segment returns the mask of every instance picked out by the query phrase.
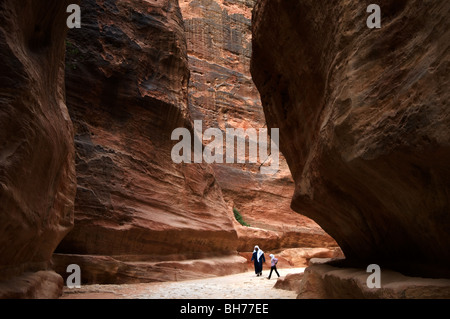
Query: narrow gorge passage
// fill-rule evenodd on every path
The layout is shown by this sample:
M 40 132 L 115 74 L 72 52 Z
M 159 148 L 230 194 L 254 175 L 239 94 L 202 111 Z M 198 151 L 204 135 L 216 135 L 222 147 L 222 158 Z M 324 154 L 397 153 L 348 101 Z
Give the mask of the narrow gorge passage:
M 74 226 L 57 247 L 52 259 L 57 272 L 66 279 L 67 264 L 80 265 L 83 284 L 113 284 L 201 278 L 206 274 L 223 275 L 246 271 L 246 254 L 259 244 L 265 251 L 297 248 L 314 249 L 325 248 L 338 257 L 338 245 L 318 224 L 289 208 L 295 185 L 282 154 L 279 159 L 279 171 L 272 175 L 261 174 L 260 165 L 271 162 L 265 158 L 255 163 L 249 163 L 247 154 L 240 155 L 238 137 L 231 151 L 246 163 L 221 163 L 176 163 L 172 157 L 173 148 L 179 141 L 171 139 L 174 130 L 183 129 L 192 136 L 196 121 L 201 121 L 199 136 L 212 128 L 224 134 L 230 129 L 253 129 L 257 131 L 265 127 L 265 118 L 258 91 L 252 81 L 250 73 L 251 43 L 251 11 L 255 1 L 167 0 L 155 2 L 118 0 L 112 5 L 99 0 L 83 0 L 80 7 L 93 14 L 84 16 L 85 29 L 68 31 L 65 74 L 68 111 L 74 124 L 76 159 L 77 187 L 74 210 Z M 192 264 L 205 265 L 219 256 L 237 256 L 227 260 L 221 259 L 214 268 L 193 267 Z M 180 274 L 172 268 L 161 268 L 160 263 L 173 263 L 186 272 Z M 233 212 L 237 210 L 248 226 L 240 225 Z M 292 260 L 290 267 L 305 267 L 304 259 L 299 264 Z
M 0 0 L 0 299 L 31 298 L 71 299 L 98 298 L 242 298 L 333 299 L 450 298 L 450 1 L 382 0 L 368 6 L 366 1 L 268 0 Z M 267 262 L 274 253 L 283 280 L 267 280 L 268 264 L 262 277 L 255 277 L 253 257 L 255 245 L 264 250 Z M 269 167 L 277 171 L 266 175 Z

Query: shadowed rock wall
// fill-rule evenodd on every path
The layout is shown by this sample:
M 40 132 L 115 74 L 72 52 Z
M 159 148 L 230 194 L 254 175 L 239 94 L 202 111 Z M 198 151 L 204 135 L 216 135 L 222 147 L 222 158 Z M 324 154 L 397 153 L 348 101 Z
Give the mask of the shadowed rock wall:
M 74 160 L 73 129 L 65 103 L 64 92 L 64 40 L 66 32 L 66 8 L 70 1 L 1 1 L 0 6 L 0 206 L 0 298 L 42 297 L 47 298 L 57 297 L 61 293 L 62 285 L 62 278 L 50 270 L 49 262 L 54 249 L 73 226 L 73 208 L 76 185 Z
M 292 204 L 293 209 L 312 218 L 339 243 L 350 263 L 357 264 L 376 263 L 413 274 L 450 277 L 450 214 L 450 142 L 449 83 L 450 3 L 440 1 L 379 1 L 382 18 L 382 29 L 370 29 L 366 27 L 367 3 L 362 1 L 322 2 L 305 0 L 299 1 L 257 1 L 253 18 L 253 42 L 252 75 L 260 92 L 268 126 L 280 128 L 280 148 L 286 158 L 296 184 Z
M 211 167 L 201 164 L 174 164 L 171 158 L 171 133 L 174 128 L 182 126 L 191 127 L 187 107 L 187 85 L 189 77 L 183 23 L 177 1 L 104 1 L 84 0 L 81 4 L 84 13 L 81 31 L 69 32 L 67 43 L 67 102 L 75 128 L 76 164 L 78 183 L 75 210 L 75 226 L 58 248 L 57 253 L 96 255 L 157 255 L 206 253 L 223 254 L 235 251 L 237 236 Z

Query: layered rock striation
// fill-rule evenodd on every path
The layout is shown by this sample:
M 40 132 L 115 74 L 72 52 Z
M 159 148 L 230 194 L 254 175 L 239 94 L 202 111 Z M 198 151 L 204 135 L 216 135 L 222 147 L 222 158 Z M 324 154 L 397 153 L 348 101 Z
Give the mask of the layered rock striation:
M 64 72 L 64 58 L 66 26 L 66 8 L 70 1 L 49 1 L 45 2 L 4 0 L 0 4 L 0 206 L 0 298 L 50 298 L 59 296 L 62 290 L 62 277 L 51 271 L 50 261 L 54 249 L 73 226 L 73 209 L 76 186 L 73 139 L 73 129 L 65 103 Z
M 189 110 L 193 119 L 202 121 L 203 131 L 209 128 L 219 128 L 225 138 L 227 129 L 255 129 L 258 134 L 266 125 L 259 94 L 250 76 L 250 60 L 252 51 L 251 34 L 251 11 L 254 4 L 254 0 L 181 0 L 180 5 L 184 20 L 187 45 L 188 63 L 191 73 L 188 92 L 189 100 Z M 219 185 L 229 206 L 230 213 L 234 206 L 252 228 L 243 227 L 236 223 L 239 239 L 238 251 L 252 251 L 254 245 L 259 244 L 266 249 L 273 249 L 283 247 L 317 247 L 336 246 L 336 242 L 313 221 L 291 210 L 290 203 L 294 188 L 294 184 L 284 158 L 280 155 L 279 171 L 273 175 L 260 174 L 260 166 L 271 164 L 271 158 L 259 158 L 256 164 L 249 163 L 248 146 L 245 154 L 241 159 L 246 160 L 245 164 L 225 163 L 225 149 L 223 162 L 212 165 Z M 238 159 L 237 143 L 235 143 L 235 155 Z M 248 142 L 257 140 L 250 137 Z
M 382 270 L 378 288 L 369 288 L 367 284 L 367 280 L 371 281 L 370 274 L 363 269 L 334 267 L 328 264 L 322 264 L 320 259 L 312 260 L 312 265 L 306 269 L 303 277 L 299 279 L 291 277 L 277 284 L 281 289 L 286 288 L 294 290 L 298 293 L 297 299 L 446 299 L 450 298 L 450 279 L 438 279 L 414 277 L 410 277 L 394 271 L 386 269 Z
M 367 3 L 360 1 L 329 2 L 325 3 L 306 0 L 291 2 L 262 0 L 257 2 L 252 20 L 253 38 L 252 76 L 260 92 L 268 127 L 280 127 L 280 148 L 285 156 L 296 184 L 292 204 L 293 209 L 312 218 L 339 243 L 351 265 L 377 263 L 409 274 L 450 277 L 450 232 L 450 196 L 450 115 L 448 111 L 449 97 L 449 27 L 450 3 L 436 1 L 425 4 L 418 1 L 380 1 L 381 15 L 381 29 L 369 29 L 366 25 Z
M 128 261 L 145 262 L 149 259 L 182 259 L 231 254 L 236 251 L 237 235 L 212 169 L 207 164 L 175 164 L 171 158 L 171 132 L 178 127 L 190 127 L 191 123 L 187 106 L 187 86 L 189 77 L 183 21 L 177 1 L 107 1 L 84 0 L 80 3 L 84 12 L 81 31 L 69 31 L 67 43 L 67 103 L 75 128 L 76 166 L 78 183 L 75 205 L 75 226 L 58 247 L 55 259 L 62 270 L 61 263 L 70 262 L 63 255 L 87 255 L 83 262 L 95 263 L 95 256 L 99 256 L 98 263 L 102 263 L 101 256 L 110 256 L 118 264 Z M 132 277 L 129 271 L 123 277 Z M 100 266 L 91 265 L 92 270 Z M 161 274 L 155 273 L 153 280 Z M 145 281 L 153 281 L 146 276 Z

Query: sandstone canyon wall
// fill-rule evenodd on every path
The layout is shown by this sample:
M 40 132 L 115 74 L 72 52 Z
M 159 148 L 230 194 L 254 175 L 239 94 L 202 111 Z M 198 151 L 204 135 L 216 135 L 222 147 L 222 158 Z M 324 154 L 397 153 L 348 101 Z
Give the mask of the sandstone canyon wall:
M 67 103 L 75 128 L 76 166 L 78 183 L 75 205 L 75 227 L 60 244 L 54 258 L 59 272 L 65 272 L 64 266 L 72 261 L 87 270 L 83 278 L 84 282 L 109 282 L 167 280 L 178 280 L 176 268 L 184 268 L 181 264 L 174 265 L 172 261 L 206 256 L 229 255 L 236 252 L 237 234 L 211 167 L 205 164 L 174 164 L 171 158 L 171 135 L 173 128 L 191 126 L 187 101 L 187 88 L 189 76 L 183 21 L 177 1 L 105 1 L 85 0 L 80 3 L 84 13 L 81 29 L 68 32 L 66 65 L 67 89 Z M 230 257 L 236 268 L 224 266 L 232 271 L 245 267 L 242 258 Z
M 66 8 L 70 1 L 14 1 L 5 0 L 0 2 L 0 204 L 0 298 L 52 298 L 60 295 L 63 284 L 62 278 L 51 270 L 50 261 L 54 249 L 73 226 L 73 209 L 76 186 L 73 138 L 73 129 L 65 103 L 64 92 L 64 64 Z
M 81 2 L 83 13 L 82 28 L 68 33 L 66 63 L 67 103 L 75 129 L 76 163 L 78 185 L 75 206 L 75 226 L 58 247 L 54 259 L 57 271 L 64 275 L 67 264 L 76 263 L 83 269 L 82 280 L 86 283 L 114 283 L 185 279 L 206 275 L 219 275 L 246 270 L 246 259 L 236 255 L 237 250 L 250 251 L 256 243 L 268 248 L 307 246 L 336 246 L 335 242 L 314 222 L 291 211 L 289 205 L 293 184 L 286 166 L 283 173 L 273 178 L 266 178 L 243 166 L 220 167 L 203 164 L 174 164 L 171 158 L 171 131 L 178 126 L 192 128 L 192 119 L 203 119 L 205 127 L 234 127 L 263 126 L 264 121 L 261 104 L 249 73 L 250 45 L 250 5 L 246 3 L 244 13 L 232 13 L 217 7 L 217 2 L 183 2 L 181 11 L 177 1 L 102 1 L 86 0 Z M 234 220 L 232 208 L 235 201 L 255 216 L 263 212 L 258 228 L 246 229 Z M 217 89 L 220 80 L 224 89 Z M 217 48 L 209 45 L 217 41 Z
M 251 34 L 251 11 L 254 4 L 254 0 L 181 0 L 180 5 L 184 20 L 187 45 L 188 63 L 191 73 L 188 92 L 190 112 L 193 120 L 202 120 L 204 131 L 208 128 L 219 128 L 225 137 L 227 128 L 258 129 L 266 127 L 264 115 L 259 95 L 250 75 L 250 60 L 252 51 Z M 235 223 L 239 238 L 238 251 L 252 251 L 254 245 L 258 244 L 264 249 L 271 249 L 291 247 L 318 247 L 337 246 L 334 240 L 321 229 L 314 221 L 291 210 L 290 201 L 295 187 L 284 157 L 280 157 L 280 170 L 274 175 L 262 175 L 259 169 L 262 164 L 267 165 L 271 160 L 261 159 L 255 164 L 248 163 L 248 155 L 245 164 L 235 164 L 217 163 L 212 165 L 219 185 L 229 206 L 229 212 L 235 206 L 251 228 Z
M 284 159 L 276 176 L 259 175 L 259 165 L 174 164 L 171 158 L 173 128 L 186 127 L 192 132 L 192 119 L 203 119 L 205 127 L 262 128 L 265 123 L 259 96 L 249 73 L 251 50 L 250 13 L 254 1 L 181 1 L 184 21 L 178 1 L 81 0 L 82 28 L 70 30 L 66 39 L 67 1 L 40 3 L 27 1 L 20 5 L 7 0 L 1 3 L 0 51 L 2 58 L 0 131 L 2 143 L 0 161 L 0 235 L 4 243 L 0 249 L 0 297 L 58 297 L 69 264 L 78 264 L 82 270 L 82 283 L 113 283 L 176 280 L 246 271 L 246 259 L 238 256 L 235 251 L 250 251 L 256 243 L 267 249 L 302 246 L 309 247 L 336 246 L 335 242 L 313 221 L 292 211 L 288 206 L 294 185 Z M 254 228 L 241 227 L 233 217 L 232 207 L 237 207 Z
M 292 208 L 312 218 L 339 243 L 351 265 L 367 265 L 373 262 L 408 274 L 450 278 L 450 138 L 449 85 L 450 3 L 443 1 L 380 1 L 382 27 L 378 29 L 366 28 L 367 3 L 363 1 L 321 2 L 309 0 L 293 1 L 261 0 L 256 3 L 253 19 L 253 54 L 251 67 L 253 78 L 261 94 L 264 110 L 269 127 L 280 127 L 280 148 L 285 156 L 295 181 L 295 193 L 292 200 Z
M 322 264 L 318 258 L 319 264 L 313 259 L 310 266 L 306 269 L 300 281 L 296 277 L 290 278 L 287 276 L 285 285 L 290 285 L 290 289 L 295 290 L 298 294 L 298 299 L 446 299 L 450 298 L 450 279 L 439 279 L 407 276 L 389 269 L 383 269 L 382 271 L 380 288 L 369 288 L 367 285 L 367 279 L 368 275 L 365 269 L 357 268 L 349 268 L 335 267 L 329 264 Z

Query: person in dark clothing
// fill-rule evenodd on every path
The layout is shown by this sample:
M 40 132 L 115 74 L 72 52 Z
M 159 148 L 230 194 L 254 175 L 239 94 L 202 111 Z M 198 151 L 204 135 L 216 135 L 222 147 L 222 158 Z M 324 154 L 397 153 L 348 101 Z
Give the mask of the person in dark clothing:
M 251 261 L 254 261 L 255 272 L 257 276 L 261 276 L 262 274 L 263 266 L 263 262 L 265 262 L 265 258 L 264 253 L 258 246 L 255 246 L 254 249 Z
M 270 279 L 273 271 L 274 269 L 279 278 L 280 276 L 277 270 L 276 266 L 278 262 L 278 259 L 272 254 L 268 255 L 271 257 L 271 268 L 269 276 L 268 275 L 267 279 Z

